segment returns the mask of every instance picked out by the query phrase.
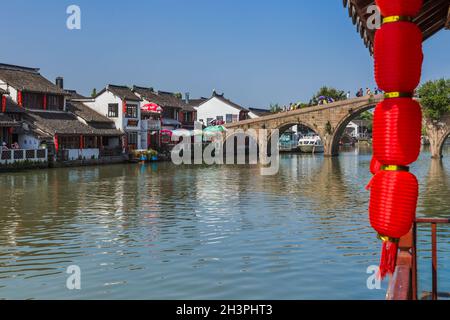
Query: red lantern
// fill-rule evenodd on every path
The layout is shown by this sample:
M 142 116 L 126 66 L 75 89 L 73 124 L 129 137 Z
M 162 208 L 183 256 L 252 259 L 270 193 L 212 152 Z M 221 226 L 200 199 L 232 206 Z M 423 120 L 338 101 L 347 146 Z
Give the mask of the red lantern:
M 55 152 L 58 153 L 59 149 L 59 144 L 58 137 L 55 133 L 54 140 Z
M 6 111 L 6 96 L 2 96 L 1 105 L 1 109 L 2 111 L 0 112 L 5 113 Z
M 421 143 L 422 113 L 419 103 L 409 98 L 397 98 L 393 99 L 387 99 L 377 105 L 374 113 L 373 130 L 373 148 L 374 156 L 382 165 L 397 165 L 406 166 L 416 161 L 420 153 Z
M 397 241 L 411 230 L 415 217 L 418 195 L 418 182 L 415 176 L 408 172 L 404 171 L 380 171 L 373 179 L 371 183 L 371 196 L 369 209 L 371 226 L 379 233 L 380 237 L 383 241 L 383 247 L 380 268 L 380 275 L 383 279 L 387 274 L 395 271 L 396 258 L 398 249 Z
M 122 105 L 123 111 L 122 109 L 124 116 L 127 112 L 127 104 L 125 98 L 122 103 Z
M 21 108 L 23 105 L 22 97 L 22 93 L 21 91 L 17 91 L 17 103 Z
M 422 4 L 423 0 L 376 0 L 376 3 L 380 9 L 381 13 L 384 17 L 393 16 L 406 16 L 413 17 L 417 15 L 420 11 Z
M 375 66 L 375 77 L 379 88 L 386 92 L 393 92 L 412 93 L 419 84 L 421 76 L 421 70 L 423 59 L 422 44 L 423 36 L 421 31 L 415 24 L 408 22 L 385 23 L 375 34 L 374 56 Z

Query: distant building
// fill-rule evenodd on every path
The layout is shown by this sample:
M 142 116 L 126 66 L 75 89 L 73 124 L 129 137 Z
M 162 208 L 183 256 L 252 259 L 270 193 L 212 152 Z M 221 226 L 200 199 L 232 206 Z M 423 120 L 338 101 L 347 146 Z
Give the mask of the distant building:
M 198 121 L 202 122 L 203 124 L 208 125 L 214 120 L 226 123 L 231 123 L 248 119 L 249 117 L 249 110 L 225 98 L 223 94 L 218 94 L 214 91 L 211 98 L 205 101 L 196 107 L 197 111 L 197 115 Z
M 369 138 L 371 137 L 371 133 L 370 126 L 371 122 L 368 120 L 352 120 L 347 126 L 345 130 L 346 134 L 353 138 L 360 139 L 364 139 Z
M 132 150 L 146 148 L 146 144 L 142 144 L 141 117 L 141 107 L 142 99 L 135 94 L 129 87 L 109 84 L 92 99 L 84 101 L 84 104 L 95 111 L 108 118 L 114 121 L 116 128 L 125 133 L 122 144 L 125 149 Z

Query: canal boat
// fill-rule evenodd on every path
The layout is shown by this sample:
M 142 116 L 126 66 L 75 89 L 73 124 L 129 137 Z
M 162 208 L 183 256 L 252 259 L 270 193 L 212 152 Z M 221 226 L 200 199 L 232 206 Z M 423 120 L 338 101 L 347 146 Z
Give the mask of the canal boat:
M 305 136 L 300 139 L 298 143 L 299 150 L 304 153 L 323 153 L 324 151 L 324 147 L 320 137 L 318 136 Z

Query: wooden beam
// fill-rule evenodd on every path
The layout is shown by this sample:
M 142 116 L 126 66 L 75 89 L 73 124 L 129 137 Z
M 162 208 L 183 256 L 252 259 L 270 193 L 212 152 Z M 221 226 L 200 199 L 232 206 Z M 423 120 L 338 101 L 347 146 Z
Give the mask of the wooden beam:
M 446 25 L 445 26 L 446 29 L 450 29 L 450 4 L 448 10 Z

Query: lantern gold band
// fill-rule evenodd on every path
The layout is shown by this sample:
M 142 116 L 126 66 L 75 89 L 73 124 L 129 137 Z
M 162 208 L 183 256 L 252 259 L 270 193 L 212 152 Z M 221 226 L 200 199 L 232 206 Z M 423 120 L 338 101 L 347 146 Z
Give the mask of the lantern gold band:
M 399 98 L 412 98 L 413 96 L 413 94 L 408 92 L 387 92 L 389 93 L 385 93 L 384 96 L 386 99 Z
M 378 239 L 384 242 L 386 242 L 399 243 L 399 239 L 394 238 L 386 236 L 385 236 L 378 234 Z
M 384 18 L 383 19 L 383 24 L 398 22 L 402 21 L 405 22 L 412 22 L 412 18 L 408 16 L 389 16 Z
M 391 165 L 383 165 L 382 167 L 381 165 L 381 170 L 384 171 L 398 171 L 409 172 L 409 167 L 405 166 Z

